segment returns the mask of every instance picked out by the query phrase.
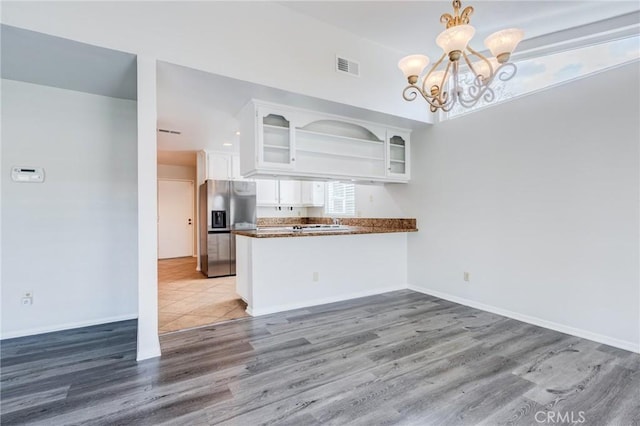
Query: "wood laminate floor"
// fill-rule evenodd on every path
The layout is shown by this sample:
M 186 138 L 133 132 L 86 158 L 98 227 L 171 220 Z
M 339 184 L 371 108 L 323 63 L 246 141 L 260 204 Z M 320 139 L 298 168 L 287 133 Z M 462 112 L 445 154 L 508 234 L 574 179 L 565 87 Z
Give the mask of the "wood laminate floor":
M 254 425 L 263 424 L 286 425 L 538 425 L 543 424 L 636 425 L 640 423 L 640 355 L 491 314 L 407 290 L 256 318 L 249 318 L 161 336 L 162 358 L 135 363 L 136 321 L 129 321 L 4 341 L 1 350 L 1 425 L 33 424 L 52 425 L 82 424 L 97 425 Z

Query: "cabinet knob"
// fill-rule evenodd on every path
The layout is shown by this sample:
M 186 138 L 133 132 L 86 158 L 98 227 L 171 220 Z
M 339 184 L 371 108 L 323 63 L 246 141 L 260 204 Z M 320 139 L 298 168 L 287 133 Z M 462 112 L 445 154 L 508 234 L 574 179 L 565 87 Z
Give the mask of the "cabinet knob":
M 295 161 L 295 158 L 292 158 L 291 160 L 292 162 Z

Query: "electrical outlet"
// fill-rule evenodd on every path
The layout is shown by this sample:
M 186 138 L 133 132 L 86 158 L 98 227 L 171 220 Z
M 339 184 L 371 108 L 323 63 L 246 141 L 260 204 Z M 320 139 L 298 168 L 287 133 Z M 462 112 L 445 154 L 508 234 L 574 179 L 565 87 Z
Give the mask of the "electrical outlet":
M 319 280 L 319 273 L 314 271 L 312 276 L 313 282 L 318 282 Z
M 28 290 L 23 292 L 21 299 L 21 305 L 25 306 L 32 305 L 33 303 L 33 292 L 30 290 Z
M 469 282 L 470 280 L 470 273 L 468 272 L 464 272 L 463 277 L 464 281 Z

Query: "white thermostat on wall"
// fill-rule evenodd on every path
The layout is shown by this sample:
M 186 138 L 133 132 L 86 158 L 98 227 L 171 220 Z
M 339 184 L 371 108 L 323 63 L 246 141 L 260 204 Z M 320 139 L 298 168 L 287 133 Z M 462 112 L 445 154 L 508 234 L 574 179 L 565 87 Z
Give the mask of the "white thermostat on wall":
M 13 167 L 11 175 L 13 182 L 36 183 L 40 183 L 44 181 L 44 169 L 40 167 Z

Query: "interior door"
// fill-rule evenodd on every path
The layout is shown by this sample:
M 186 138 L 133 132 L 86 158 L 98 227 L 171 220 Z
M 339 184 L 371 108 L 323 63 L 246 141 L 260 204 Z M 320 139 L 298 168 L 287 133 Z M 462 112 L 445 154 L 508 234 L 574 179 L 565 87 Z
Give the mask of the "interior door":
M 158 259 L 192 256 L 193 252 L 194 217 L 193 212 L 194 183 L 190 181 L 166 180 L 158 179 Z

